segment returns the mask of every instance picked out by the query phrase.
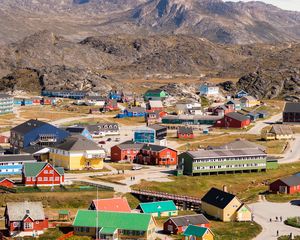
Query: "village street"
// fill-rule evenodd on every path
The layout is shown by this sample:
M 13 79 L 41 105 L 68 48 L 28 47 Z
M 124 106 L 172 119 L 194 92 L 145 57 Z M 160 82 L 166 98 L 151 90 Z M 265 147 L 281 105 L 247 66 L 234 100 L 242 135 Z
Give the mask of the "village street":
M 282 222 L 286 219 L 289 217 L 299 216 L 300 211 L 300 207 L 289 203 L 275 203 L 267 202 L 263 197 L 262 200 L 256 203 L 250 204 L 249 206 L 253 212 L 254 216 L 254 221 L 261 225 L 263 229 L 262 232 L 253 240 L 268 240 L 277 239 L 277 231 L 279 232 L 279 236 L 285 235 L 289 235 L 291 233 L 295 235 L 300 235 L 300 229 L 294 228 L 286 225 Z M 278 217 L 279 219 L 277 222 L 275 217 Z M 281 223 L 280 218 L 281 217 L 283 218 Z M 272 222 L 269 221 L 272 219 Z

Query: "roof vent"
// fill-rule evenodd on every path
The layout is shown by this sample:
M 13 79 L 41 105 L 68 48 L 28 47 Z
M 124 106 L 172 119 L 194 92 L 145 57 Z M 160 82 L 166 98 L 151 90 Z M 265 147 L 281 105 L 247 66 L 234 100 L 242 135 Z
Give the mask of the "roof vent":
M 28 208 L 26 211 L 26 214 L 30 214 L 30 210 Z

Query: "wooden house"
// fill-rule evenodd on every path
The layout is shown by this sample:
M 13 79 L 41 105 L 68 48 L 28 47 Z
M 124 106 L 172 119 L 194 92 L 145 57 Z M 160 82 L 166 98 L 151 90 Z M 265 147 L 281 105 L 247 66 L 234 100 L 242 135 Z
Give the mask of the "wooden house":
M 232 112 L 227 114 L 222 118 L 224 119 L 219 120 L 215 125 L 216 127 L 233 128 L 244 128 L 250 125 L 251 120 L 250 119 L 250 118 L 242 114 L 236 112 Z
M 0 178 L 0 186 L 7 188 L 13 188 L 14 186 L 14 182 L 11 180 L 7 178 Z
M 103 211 L 112 212 L 131 212 L 131 209 L 126 198 L 111 198 L 107 199 L 97 199 L 93 200 L 89 208 L 89 210 Z
M 243 108 L 249 108 L 260 105 L 260 101 L 254 97 L 252 96 L 245 96 L 240 99 L 242 109 Z
M 274 124 L 269 131 L 262 134 L 262 138 L 266 140 L 288 140 L 293 138 L 293 131 L 289 125 L 279 124 Z
M 193 139 L 194 137 L 194 133 L 192 128 L 191 127 L 187 127 L 181 126 L 179 127 L 178 128 L 177 133 L 177 137 L 181 139 L 181 138 L 184 139 Z
M 22 237 L 27 236 L 34 237 L 43 234 L 48 227 L 48 219 L 45 215 L 42 203 L 40 202 L 30 202 L 24 201 L 26 202 L 8 202 L 6 206 L 4 215 L 5 219 L 5 225 L 11 236 L 18 237 Z
M 173 217 L 168 218 L 168 220 L 164 222 L 164 224 L 163 228 L 165 233 L 170 234 L 180 234 L 184 232 L 189 225 L 193 225 L 198 226 L 210 228 L 210 224 L 207 218 L 202 214 L 195 214 L 193 215 L 188 215 Z
M 154 217 L 167 217 L 176 216 L 178 215 L 178 211 L 176 206 L 174 202 L 171 200 L 169 201 L 162 201 L 154 202 L 140 203 L 137 209 L 141 210 L 141 212 L 146 214 L 150 214 Z
M 299 124 L 300 122 L 300 103 L 295 103 L 289 102 L 285 104 L 285 107 L 283 113 L 283 123 L 288 124 Z
M 209 228 L 197 226 L 191 225 L 190 224 L 184 232 L 182 238 L 182 240 L 212 240 L 214 239 L 214 235 L 212 231 Z
M 295 175 L 284 178 L 280 179 L 279 179 L 273 182 L 269 185 L 269 190 L 274 193 L 278 193 L 291 194 L 300 193 L 300 176 L 296 175 Z

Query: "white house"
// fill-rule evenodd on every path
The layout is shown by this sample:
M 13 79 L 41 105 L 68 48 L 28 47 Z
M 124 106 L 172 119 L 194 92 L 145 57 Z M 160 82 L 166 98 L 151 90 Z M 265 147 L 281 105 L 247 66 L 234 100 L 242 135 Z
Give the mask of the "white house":
M 214 86 L 207 84 L 209 83 L 205 83 L 201 85 L 200 84 L 199 91 L 200 95 L 203 96 L 203 95 L 207 96 L 211 96 L 218 95 L 219 93 L 219 88 L 218 86 Z

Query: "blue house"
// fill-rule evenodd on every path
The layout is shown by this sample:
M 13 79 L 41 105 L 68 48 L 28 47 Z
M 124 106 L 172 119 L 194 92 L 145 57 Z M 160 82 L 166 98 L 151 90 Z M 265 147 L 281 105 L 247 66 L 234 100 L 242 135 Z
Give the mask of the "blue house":
M 146 109 L 141 107 L 131 107 L 133 108 L 126 109 L 121 113 L 116 116 L 116 118 L 120 118 L 133 117 L 145 117 L 146 115 Z
M 156 139 L 156 133 L 155 129 L 147 127 L 141 127 L 134 130 L 134 142 L 139 143 L 155 143 Z
M 14 100 L 14 105 L 23 106 L 33 105 L 33 101 L 32 99 L 16 98 Z
M 238 92 L 237 91 L 236 98 L 241 98 L 249 95 L 246 91 L 242 90 Z
M 86 91 L 81 91 L 63 90 L 43 90 L 41 94 L 42 96 L 51 97 L 66 98 L 75 99 L 77 100 L 82 99 L 86 97 L 87 93 Z
M 31 155 L 27 154 L 13 154 L 11 155 L 0 155 L 0 175 L 6 175 L 21 174 L 24 163 L 33 163 L 38 161 Z
M 11 146 L 15 149 L 22 149 L 26 148 L 30 146 L 37 145 L 49 146 L 60 142 L 70 135 L 70 133 L 66 131 L 56 127 L 48 123 L 37 120 L 31 119 L 11 129 L 10 133 L 11 135 L 10 140 Z
M 72 135 L 81 135 L 85 137 L 90 140 L 93 140 L 93 138 L 91 134 L 86 127 L 80 126 L 74 126 L 72 127 L 66 127 L 68 128 L 64 129 Z
M 255 121 L 259 118 L 259 114 L 255 112 L 251 112 L 245 115 L 249 117 L 251 121 Z
M 200 85 L 199 90 L 200 95 L 218 95 L 219 93 L 219 87 L 215 86 L 212 86 L 207 83 L 203 83 L 205 84 Z
M 111 90 L 113 91 L 110 91 L 108 97 L 110 98 L 108 99 L 113 99 L 118 101 L 118 102 L 122 101 L 123 95 L 123 93 L 115 90 Z

